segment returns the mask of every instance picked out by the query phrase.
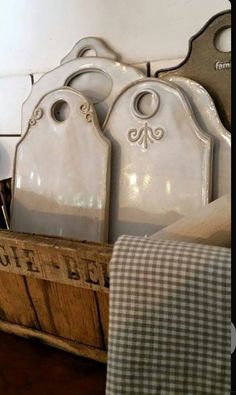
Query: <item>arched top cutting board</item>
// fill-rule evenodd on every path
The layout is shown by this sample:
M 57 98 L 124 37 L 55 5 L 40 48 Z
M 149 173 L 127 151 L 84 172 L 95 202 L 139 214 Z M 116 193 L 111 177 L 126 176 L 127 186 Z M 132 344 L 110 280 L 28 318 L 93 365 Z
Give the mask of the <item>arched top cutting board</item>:
M 231 27 L 231 11 L 227 10 L 214 16 L 207 23 L 197 34 L 190 39 L 189 46 L 189 52 L 185 59 L 177 66 L 167 69 L 158 70 L 155 74 L 156 77 L 161 77 L 165 75 L 171 76 L 172 75 L 186 77 L 196 81 L 202 85 L 207 90 L 214 100 L 221 119 L 226 129 L 231 130 L 231 52 L 223 52 L 217 49 L 215 44 L 216 36 L 219 32 Z
M 70 88 L 61 88 L 44 96 L 34 111 L 26 133 L 17 145 L 13 179 L 13 199 L 11 221 L 11 228 L 16 231 L 67 237 L 92 241 L 104 242 L 107 238 L 107 222 L 109 194 L 110 143 L 101 132 L 93 106 L 83 95 Z
M 94 105 L 101 126 L 109 109 L 116 97 L 124 88 L 128 84 L 139 78 L 144 78 L 144 74 L 140 71 L 131 66 L 126 65 L 110 59 L 95 57 L 83 57 L 67 62 L 59 66 L 51 71 L 44 74 L 32 87 L 31 93 L 22 105 L 22 136 L 26 132 L 29 120 L 34 109 L 44 95 L 55 89 L 59 89 L 63 86 L 68 86 L 78 90 L 87 97 Z
M 157 79 L 150 79 L 139 80 L 127 87 L 117 99 L 108 115 L 103 130 L 106 136 L 111 140 L 112 148 L 111 175 L 111 187 L 109 231 L 110 242 L 114 242 L 120 234 L 142 235 L 150 234 L 175 221 L 192 210 L 203 206 L 208 203 L 211 198 L 211 177 L 212 139 L 200 129 L 191 113 L 189 105 L 182 93 L 173 84 Z M 145 110 L 138 108 L 145 95 L 149 95 L 151 99 L 150 103 Z

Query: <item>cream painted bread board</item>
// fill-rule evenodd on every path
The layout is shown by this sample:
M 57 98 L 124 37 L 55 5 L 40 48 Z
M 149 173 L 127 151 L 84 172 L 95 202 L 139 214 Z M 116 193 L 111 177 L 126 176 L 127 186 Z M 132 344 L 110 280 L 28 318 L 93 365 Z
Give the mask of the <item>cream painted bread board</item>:
M 13 199 L 11 221 L 11 229 L 17 231 L 59 236 L 103 242 L 107 237 L 107 219 L 109 190 L 110 143 L 101 132 L 93 106 L 83 95 L 70 88 L 61 88 L 44 96 L 34 111 L 27 131 L 17 146 L 13 180 Z
M 190 102 L 198 123 L 200 127 L 210 135 L 211 135 L 214 141 L 213 160 L 213 170 L 212 193 L 213 200 L 231 192 L 231 134 L 223 125 L 220 119 L 216 108 L 214 102 L 207 91 L 199 84 L 191 79 L 175 76 L 167 76 L 162 79 L 164 79 L 176 84 L 181 89 L 182 89 L 187 98 Z
M 151 78 L 138 81 L 130 85 L 119 95 L 107 117 L 104 127 L 104 133 L 112 142 L 111 189 L 111 204 L 109 227 L 109 241 L 114 242 L 120 234 L 149 235 L 174 222 L 192 211 L 205 205 L 211 200 L 211 178 L 213 141 L 210 136 L 202 131 L 196 123 L 189 104 L 180 90 L 171 83 Z M 151 101 L 145 108 L 145 112 L 139 105 L 147 95 Z
M 109 109 L 117 96 L 126 85 L 136 80 L 144 77 L 144 74 L 139 70 L 131 66 L 125 65 L 109 59 L 94 57 L 79 58 L 63 64 L 53 70 L 46 73 L 32 86 L 31 93 L 22 105 L 22 135 L 24 135 L 27 129 L 29 120 L 35 108 L 43 96 L 52 90 L 61 88 L 63 86 L 68 86 L 77 89 L 83 94 L 88 97 L 95 107 L 100 125 L 102 124 Z

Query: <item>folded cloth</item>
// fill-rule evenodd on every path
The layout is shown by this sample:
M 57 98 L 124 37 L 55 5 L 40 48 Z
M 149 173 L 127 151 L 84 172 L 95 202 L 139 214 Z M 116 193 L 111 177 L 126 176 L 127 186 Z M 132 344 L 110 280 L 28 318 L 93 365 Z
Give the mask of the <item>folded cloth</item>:
M 219 395 L 230 395 L 231 320 L 231 250 L 227 248 L 173 241 L 161 240 L 156 241 L 146 238 L 130 236 L 121 236 L 115 244 L 110 265 L 109 329 L 106 395 L 124 395 L 128 394 L 151 395 L 198 395 L 202 394 Z

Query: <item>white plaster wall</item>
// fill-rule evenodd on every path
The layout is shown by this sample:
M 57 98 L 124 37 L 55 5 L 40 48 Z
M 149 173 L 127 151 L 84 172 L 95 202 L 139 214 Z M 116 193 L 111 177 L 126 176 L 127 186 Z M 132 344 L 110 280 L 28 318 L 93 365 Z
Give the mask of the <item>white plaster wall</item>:
M 53 68 L 59 64 L 60 60 L 80 38 L 90 35 L 101 36 L 128 62 L 140 62 L 148 60 L 173 59 L 183 57 L 187 51 L 189 38 L 199 30 L 211 16 L 223 10 L 230 8 L 230 0 L 0 0 L 0 75 L 36 73 L 46 71 Z
M 198 32 L 202 27 L 214 14 L 230 8 L 230 0 L 0 0 L 0 150 L 0 180 L 11 176 L 15 145 L 19 138 L 9 136 L 20 134 L 20 120 L 21 106 L 31 88 L 31 79 L 29 74 L 33 74 L 36 80 L 45 72 L 59 65 L 60 61 L 71 49 L 78 40 L 86 36 L 101 36 L 121 57 L 126 63 L 138 63 L 143 70 L 147 67 L 141 62 L 151 61 L 151 72 L 177 64 L 184 58 L 187 52 L 189 38 Z
M 31 79 L 29 75 L 21 76 L 12 76 L 4 77 L 0 78 L 0 136 L 2 134 L 6 135 L 19 134 L 21 127 L 21 110 L 22 102 L 26 99 L 30 92 L 32 84 L 31 83 Z

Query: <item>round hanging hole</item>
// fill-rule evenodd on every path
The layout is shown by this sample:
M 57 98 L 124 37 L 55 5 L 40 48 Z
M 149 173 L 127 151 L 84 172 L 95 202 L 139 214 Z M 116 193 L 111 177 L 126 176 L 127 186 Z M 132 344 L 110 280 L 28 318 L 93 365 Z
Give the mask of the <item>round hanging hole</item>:
M 218 51 L 223 52 L 231 52 L 231 27 L 227 28 L 224 28 L 220 30 L 215 34 L 214 43 L 215 46 Z
M 69 106 L 67 102 L 63 100 L 58 100 L 57 102 L 53 104 L 51 111 L 51 112 L 53 119 L 59 122 L 62 122 L 66 120 L 69 116 L 70 110 Z
M 79 57 L 96 57 L 97 55 L 95 50 L 91 48 L 87 48 L 83 50 L 79 53 Z
M 87 69 L 73 75 L 70 79 L 66 81 L 65 85 L 73 88 L 79 91 L 87 97 L 94 104 L 100 103 L 106 99 L 110 94 L 112 90 L 113 83 L 110 76 L 106 73 L 98 69 L 96 70 L 91 69 Z
M 136 116 L 140 118 L 149 118 L 153 116 L 157 111 L 159 106 L 159 98 L 156 92 L 152 90 L 147 89 L 137 94 L 134 100 L 134 107 L 133 109 Z

